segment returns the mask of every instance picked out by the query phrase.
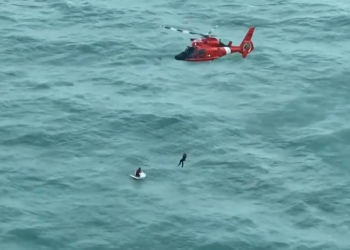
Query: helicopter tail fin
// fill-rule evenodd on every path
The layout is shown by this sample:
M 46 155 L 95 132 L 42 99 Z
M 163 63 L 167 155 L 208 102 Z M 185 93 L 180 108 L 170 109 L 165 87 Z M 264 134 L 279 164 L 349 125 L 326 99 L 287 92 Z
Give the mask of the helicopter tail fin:
M 251 27 L 246 34 L 246 35 L 242 41 L 240 45 L 240 50 L 239 52 L 241 53 L 243 58 L 246 58 L 248 54 L 252 52 L 254 50 L 254 46 L 252 40 L 253 35 L 255 30 L 255 27 Z

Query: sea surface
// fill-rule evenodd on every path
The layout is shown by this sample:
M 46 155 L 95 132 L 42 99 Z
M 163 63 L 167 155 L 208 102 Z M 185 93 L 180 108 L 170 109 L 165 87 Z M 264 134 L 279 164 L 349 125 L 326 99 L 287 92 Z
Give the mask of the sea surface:
M 290 250 L 350 250 L 350 0 L 301 0 L 193 1 L 175 0 L 0 0 L 0 250 Z M 176 61 L 174 56 L 185 49 L 193 36 L 162 29 L 161 24 L 204 33 L 219 25 L 213 33 L 227 43 L 240 44 L 249 27 L 256 27 L 253 39 L 255 50 L 244 59 L 236 54 L 211 62 L 195 63 Z M 138 181 L 129 177 L 139 166 L 148 176 Z M 184 167 L 176 166 L 185 151 L 188 155 Z

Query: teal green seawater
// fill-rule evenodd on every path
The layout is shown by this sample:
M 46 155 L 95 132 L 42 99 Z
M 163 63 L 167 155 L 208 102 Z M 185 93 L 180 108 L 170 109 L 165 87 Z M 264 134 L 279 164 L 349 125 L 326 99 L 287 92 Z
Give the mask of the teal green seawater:
M 0 0 L 0 250 L 7 250 L 279 250 L 350 250 L 350 245 L 350 35 L 350 1 L 303 0 L 187 1 L 54 0 Z M 205 33 L 218 24 L 214 33 L 225 42 L 240 43 L 249 27 L 256 26 L 253 38 L 255 49 L 245 60 L 238 54 L 207 63 L 188 63 L 174 60 L 174 56 L 186 48 L 192 36 L 161 29 L 160 24 Z M 140 166 L 148 175 L 138 182 L 129 177 Z M 183 169 L 177 165 L 184 151 L 188 156 Z

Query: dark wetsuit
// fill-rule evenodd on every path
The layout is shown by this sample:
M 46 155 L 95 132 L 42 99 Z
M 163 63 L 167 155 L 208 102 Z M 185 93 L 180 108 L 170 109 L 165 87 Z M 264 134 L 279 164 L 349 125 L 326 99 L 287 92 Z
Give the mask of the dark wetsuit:
M 136 172 L 135 176 L 138 177 L 140 177 L 141 169 L 140 167 Z
M 182 158 L 179 163 L 178 165 L 178 167 L 181 163 L 183 168 L 184 162 L 186 160 L 187 154 L 184 153 Z

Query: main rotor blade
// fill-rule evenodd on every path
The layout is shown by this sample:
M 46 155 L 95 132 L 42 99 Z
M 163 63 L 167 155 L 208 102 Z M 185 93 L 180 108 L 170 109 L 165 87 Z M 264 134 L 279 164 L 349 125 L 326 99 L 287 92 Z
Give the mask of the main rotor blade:
M 207 34 L 208 35 L 210 35 L 217 27 L 218 29 L 218 25 L 215 26 L 215 27 L 210 30 Z
M 176 31 L 187 34 L 199 35 L 203 37 L 208 37 L 208 35 L 203 34 L 190 31 L 179 29 L 171 27 L 165 26 L 160 26 L 163 28 L 171 30 Z

